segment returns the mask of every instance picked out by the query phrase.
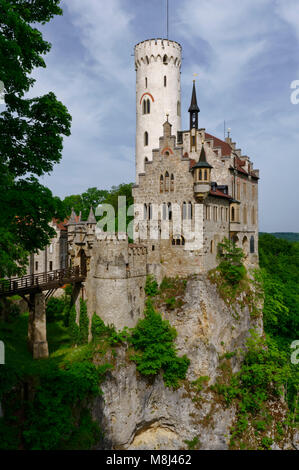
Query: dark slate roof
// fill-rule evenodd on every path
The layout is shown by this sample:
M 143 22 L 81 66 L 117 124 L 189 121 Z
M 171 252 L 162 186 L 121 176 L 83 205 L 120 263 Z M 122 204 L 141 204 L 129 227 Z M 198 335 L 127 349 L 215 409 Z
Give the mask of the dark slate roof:
M 204 147 L 204 145 L 202 145 L 199 161 L 192 167 L 192 171 L 193 170 L 196 168 L 208 168 L 212 169 L 213 167 L 208 163 L 206 159 L 206 155 Z
M 200 112 L 200 110 L 197 103 L 196 90 L 195 85 L 195 81 L 193 81 L 193 88 L 191 102 L 190 106 L 188 111 L 191 112 Z

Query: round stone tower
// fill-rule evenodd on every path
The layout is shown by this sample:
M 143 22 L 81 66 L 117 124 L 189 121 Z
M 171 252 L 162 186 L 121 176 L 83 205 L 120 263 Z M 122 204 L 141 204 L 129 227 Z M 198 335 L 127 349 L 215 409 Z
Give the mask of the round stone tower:
M 138 185 L 138 175 L 144 172 L 145 161 L 152 161 L 152 150 L 159 147 L 159 138 L 163 133 L 163 124 L 168 116 L 169 121 L 172 125 L 172 134 L 177 136 L 177 131 L 181 130 L 181 92 L 180 73 L 182 49 L 180 44 L 174 41 L 163 39 L 150 39 L 137 44 L 135 48 L 136 92 L 136 181 Z

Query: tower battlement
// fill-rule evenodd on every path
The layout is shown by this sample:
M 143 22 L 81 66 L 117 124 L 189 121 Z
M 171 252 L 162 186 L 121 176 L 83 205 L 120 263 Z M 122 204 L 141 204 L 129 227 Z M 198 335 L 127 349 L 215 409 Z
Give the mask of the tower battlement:
M 135 47 L 135 63 L 136 71 L 140 67 L 148 65 L 154 62 L 160 62 L 164 64 L 173 64 L 180 68 L 181 64 L 181 58 L 182 48 L 180 44 L 175 41 L 164 39 L 151 39 L 138 43 Z

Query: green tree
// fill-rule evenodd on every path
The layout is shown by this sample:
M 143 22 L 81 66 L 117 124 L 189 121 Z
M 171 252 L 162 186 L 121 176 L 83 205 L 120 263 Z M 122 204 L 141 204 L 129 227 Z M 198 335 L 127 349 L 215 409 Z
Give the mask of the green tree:
M 60 218 L 64 217 L 64 210 L 61 201 L 53 196 L 50 190 L 41 185 L 37 178 L 52 171 L 54 165 L 60 161 L 63 145 L 63 135 L 70 135 L 71 117 L 62 103 L 58 101 L 52 92 L 42 96 L 29 99 L 24 96 L 36 82 L 32 77 L 33 68 L 46 66 L 43 56 L 50 51 L 51 45 L 43 39 L 42 34 L 34 25 L 47 23 L 56 15 L 61 15 L 60 0 L 0 0 L 1 33 L 0 38 L 0 79 L 4 84 L 4 94 L 5 108 L 0 115 L 0 233 L 0 276 L 10 275 L 22 272 L 27 261 L 28 253 L 43 248 L 56 233 L 49 225 L 52 217 Z
M 246 273 L 245 268 L 242 263 L 244 256 L 243 251 L 237 247 L 235 243 L 231 240 L 224 238 L 223 242 L 218 244 L 218 249 L 217 258 L 221 261 L 218 267 L 225 279 L 232 285 L 236 284 L 243 279 Z

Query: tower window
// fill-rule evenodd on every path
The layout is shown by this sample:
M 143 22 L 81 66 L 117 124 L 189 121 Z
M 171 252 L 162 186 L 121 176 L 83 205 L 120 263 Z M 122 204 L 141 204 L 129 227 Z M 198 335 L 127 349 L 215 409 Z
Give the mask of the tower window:
M 52 271 L 53 269 L 53 263 L 51 260 L 49 263 L 49 270 Z
M 35 265 L 35 270 L 38 271 L 38 263 L 36 260 Z
M 148 84 L 148 80 L 146 76 L 145 78 L 145 88 L 147 88 Z
M 170 191 L 173 192 L 174 190 L 174 176 L 175 175 L 171 174 L 170 187 Z
M 254 236 L 251 236 L 250 241 L 250 253 L 254 253 L 255 251 L 255 243 Z
M 165 174 L 165 192 L 168 192 L 169 190 L 169 174 L 167 171 Z
M 144 146 L 148 146 L 149 142 L 149 138 L 147 130 L 144 134 Z
M 143 102 L 142 106 L 143 108 L 143 114 L 150 114 L 150 100 L 148 99 L 144 99 Z
M 172 207 L 171 203 L 168 203 L 168 220 L 172 220 Z
M 168 86 L 167 85 L 167 78 L 168 77 L 164 76 L 164 87 Z
M 181 116 L 181 104 L 179 100 L 177 103 L 177 115 L 180 116 Z
M 168 59 L 167 55 L 164 55 L 163 60 L 163 64 L 166 65 L 168 64 Z
M 160 177 L 160 193 L 163 193 L 164 187 L 164 179 L 162 174 Z

